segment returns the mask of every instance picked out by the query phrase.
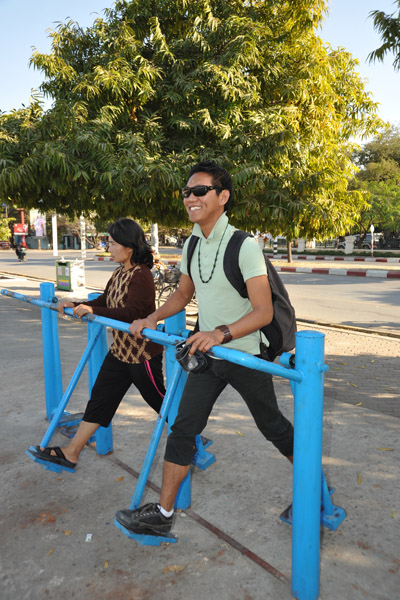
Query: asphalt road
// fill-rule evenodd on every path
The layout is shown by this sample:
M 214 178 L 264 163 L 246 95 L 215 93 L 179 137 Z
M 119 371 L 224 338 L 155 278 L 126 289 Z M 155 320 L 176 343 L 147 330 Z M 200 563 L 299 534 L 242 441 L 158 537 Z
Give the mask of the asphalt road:
M 356 278 L 346 276 L 318 275 L 307 273 L 282 273 L 281 276 L 287 287 L 298 318 L 322 322 L 355 326 L 384 331 L 393 331 L 400 334 L 400 281 L 395 279 Z M 55 280 L 55 261 L 62 257 L 54 258 L 51 252 L 29 251 L 27 263 L 19 263 L 16 259 L 14 251 L 0 251 L 0 271 L 24 274 Z M 103 288 L 115 267 L 115 263 L 93 261 L 94 251 L 88 251 L 85 266 L 86 286 L 91 287 Z M 64 252 L 65 259 L 81 258 L 79 252 Z M 175 248 L 163 248 L 163 253 L 178 253 Z M 0 287 L 6 287 L 5 283 Z
M 298 317 L 325 323 L 332 323 L 385 331 L 392 331 L 400 334 L 400 280 L 396 279 L 362 278 L 345 276 L 319 275 L 308 273 L 280 273 L 287 288 Z

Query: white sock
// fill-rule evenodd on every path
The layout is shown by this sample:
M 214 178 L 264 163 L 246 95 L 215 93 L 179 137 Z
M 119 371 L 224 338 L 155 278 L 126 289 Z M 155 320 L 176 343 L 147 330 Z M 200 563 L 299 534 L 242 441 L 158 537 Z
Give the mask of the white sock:
M 172 516 L 174 512 L 174 509 L 173 509 L 170 511 L 165 510 L 159 503 L 158 506 L 162 515 L 167 518 Z

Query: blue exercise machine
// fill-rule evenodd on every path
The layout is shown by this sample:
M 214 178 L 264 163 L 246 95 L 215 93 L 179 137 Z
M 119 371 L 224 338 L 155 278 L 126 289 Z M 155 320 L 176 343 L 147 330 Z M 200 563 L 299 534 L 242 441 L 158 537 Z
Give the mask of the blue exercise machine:
M 293 503 L 282 513 L 281 518 L 292 525 L 292 595 L 299 600 L 316 600 L 319 594 L 320 524 L 335 531 L 347 515 L 343 509 L 333 504 L 331 497 L 333 489 L 328 487 L 322 468 L 323 392 L 324 373 L 329 368 L 324 363 L 324 335 L 314 331 L 301 331 L 296 334 L 295 365 L 292 354 L 286 353 L 281 356 L 280 365 L 262 360 L 239 351 L 217 346 L 211 350 L 215 356 L 246 367 L 266 372 L 289 380 L 293 391 L 295 416 L 293 482 Z M 92 386 L 107 350 L 106 326 L 128 332 L 129 324 L 89 314 L 82 318 L 88 325 L 88 343 L 66 391 L 62 393 L 60 354 L 58 342 L 58 328 L 53 283 L 42 283 L 40 300 L 2 289 L 0 294 L 41 306 L 46 405 L 46 413 L 50 423 L 40 445 L 47 446 L 56 428 L 61 425 L 76 424 L 79 419 L 66 413 L 65 409 L 85 365 L 89 362 L 89 386 Z M 144 333 L 149 339 L 166 346 L 167 392 L 151 438 L 140 475 L 133 494 L 130 507 L 137 508 L 140 504 L 164 425 L 167 418 L 169 425 L 173 424 L 187 375 L 174 359 L 174 345 L 187 337 L 184 311 L 169 319 L 155 330 L 144 329 Z M 158 545 L 163 542 L 176 543 L 174 535 L 158 536 L 133 534 L 116 522 L 123 533 L 143 545 Z M 111 425 L 106 429 L 100 427 L 96 434 L 96 446 L 98 454 L 106 454 L 113 450 Z M 215 461 L 215 457 L 204 449 L 212 442 L 204 442 L 198 435 L 196 465 L 204 469 Z M 191 505 L 190 472 L 181 486 L 175 504 L 175 508 L 186 509 Z M 57 470 L 57 466 L 35 458 L 28 449 L 27 455 L 47 469 Z M 72 316 L 72 309 L 65 309 L 65 313 Z

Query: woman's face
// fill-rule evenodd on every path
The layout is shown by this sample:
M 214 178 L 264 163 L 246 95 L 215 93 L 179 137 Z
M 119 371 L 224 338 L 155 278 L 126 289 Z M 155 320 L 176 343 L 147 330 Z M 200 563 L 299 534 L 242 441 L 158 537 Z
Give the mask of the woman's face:
M 130 259 L 133 253 L 133 249 L 128 247 L 123 246 L 114 240 L 110 234 L 109 236 L 109 251 L 111 255 L 111 259 L 115 262 L 120 263 L 124 263 L 126 267 L 130 265 Z

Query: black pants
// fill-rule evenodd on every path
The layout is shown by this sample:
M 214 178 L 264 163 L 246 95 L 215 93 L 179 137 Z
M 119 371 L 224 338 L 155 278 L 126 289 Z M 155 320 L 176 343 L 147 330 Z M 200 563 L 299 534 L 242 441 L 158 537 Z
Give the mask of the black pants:
M 186 466 L 190 464 L 192 459 L 196 435 L 201 433 L 205 427 L 209 416 L 216 400 L 228 384 L 238 391 L 246 403 L 254 419 L 257 426 L 266 439 L 272 442 L 284 456 L 293 456 L 293 426 L 282 414 L 277 403 L 271 375 L 222 360 L 213 359 L 211 367 L 203 373 L 197 374 L 189 374 L 187 382 L 183 392 L 177 416 L 167 441 L 165 460 L 179 465 Z
M 164 381 L 162 369 L 162 353 L 143 363 L 131 364 L 125 363 L 115 358 L 109 351 L 104 360 L 92 390 L 91 397 L 87 405 L 83 420 L 92 423 L 97 423 L 104 427 L 109 425 L 119 405 L 132 383 L 136 386 L 145 401 L 158 413 L 161 407 L 165 392 Z

